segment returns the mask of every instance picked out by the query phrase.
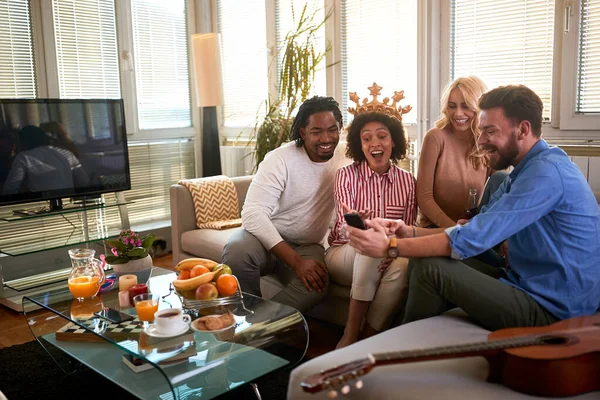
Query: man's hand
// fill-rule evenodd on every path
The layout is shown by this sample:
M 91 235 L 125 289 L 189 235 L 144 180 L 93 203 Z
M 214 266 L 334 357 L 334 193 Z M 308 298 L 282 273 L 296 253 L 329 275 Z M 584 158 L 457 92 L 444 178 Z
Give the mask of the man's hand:
M 284 241 L 281 241 L 272 248 L 270 250 L 277 258 L 294 270 L 297 276 L 303 283 L 307 289 L 307 290 L 321 292 L 325 289 L 328 275 L 327 269 L 324 263 L 319 261 L 306 259 L 303 258 Z
M 376 218 L 374 219 L 365 221 L 367 228 L 375 228 L 375 226 L 379 226 L 383 229 L 387 236 L 395 236 L 399 238 L 409 238 L 413 236 L 412 226 L 408 226 L 401 220 L 395 220 L 380 218 Z
M 509 268 L 507 267 L 509 266 L 508 253 L 508 242 L 506 239 L 500 246 L 498 250 L 498 252 L 502 258 L 504 258 L 505 263 L 505 267 Z
M 299 278 L 310 292 L 315 291 L 320 293 L 325 290 L 328 274 L 325 264 L 319 261 L 313 260 L 302 259 L 292 267 Z
M 384 258 L 377 267 L 378 271 L 381 273 L 382 273 L 390 266 L 394 259 L 392 258 Z
M 361 254 L 373 257 L 384 257 L 387 255 L 387 251 L 389 244 L 388 236 L 384 227 L 376 223 L 369 223 L 373 221 L 366 221 L 370 224 L 367 225 L 373 229 L 363 230 L 349 226 L 348 226 L 347 231 L 349 240 L 349 244 Z

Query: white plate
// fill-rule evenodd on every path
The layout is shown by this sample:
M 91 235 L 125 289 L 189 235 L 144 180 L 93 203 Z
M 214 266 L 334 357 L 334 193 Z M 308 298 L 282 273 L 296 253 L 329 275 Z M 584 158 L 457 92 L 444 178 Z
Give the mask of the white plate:
M 159 333 L 156 329 L 156 328 L 155 324 L 149 324 L 147 328 L 143 330 L 145 331 L 144 332 L 150 336 L 160 338 L 167 338 L 181 335 L 185 333 L 189 330 L 189 325 L 186 323 L 182 322 L 181 325 L 180 329 L 176 332 L 169 334 L 165 334 Z
M 226 327 L 216 330 L 203 330 L 196 328 L 195 323 L 193 323 L 199 319 L 194 319 L 190 324 L 190 328 L 195 331 L 199 332 L 212 333 L 217 333 L 225 331 L 231 328 L 236 326 L 236 322 L 234 318 L 234 322 L 230 325 Z M 213 316 L 217 316 L 219 315 L 215 315 Z

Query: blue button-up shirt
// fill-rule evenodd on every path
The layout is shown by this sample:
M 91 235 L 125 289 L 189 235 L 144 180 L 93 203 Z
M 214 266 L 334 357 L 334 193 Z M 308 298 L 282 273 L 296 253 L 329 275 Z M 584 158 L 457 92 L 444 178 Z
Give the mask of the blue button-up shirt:
M 460 259 L 477 255 L 508 238 L 508 257 L 510 265 L 505 282 L 526 292 L 550 312 L 560 319 L 593 314 L 600 308 L 600 213 L 598 204 L 586 180 L 578 168 L 560 148 L 550 146 L 541 139 L 518 164 L 492 197 L 488 205 L 467 224 L 450 228 L 446 231 L 449 237 L 453 256 Z

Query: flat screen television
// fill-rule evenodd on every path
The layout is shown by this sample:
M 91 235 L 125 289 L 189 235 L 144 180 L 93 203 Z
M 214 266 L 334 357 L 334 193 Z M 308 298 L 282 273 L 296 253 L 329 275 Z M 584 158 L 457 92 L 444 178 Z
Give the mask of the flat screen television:
M 49 200 L 51 209 L 62 209 L 61 198 L 90 199 L 105 193 L 131 189 L 128 153 L 123 103 L 121 99 L 38 99 L 0 99 L 0 206 L 14 204 Z

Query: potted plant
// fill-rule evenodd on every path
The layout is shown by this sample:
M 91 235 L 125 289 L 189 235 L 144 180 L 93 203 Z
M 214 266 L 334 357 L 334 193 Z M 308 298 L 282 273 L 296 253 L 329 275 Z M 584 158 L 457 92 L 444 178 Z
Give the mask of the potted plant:
M 129 229 L 122 229 L 118 238 L 106 240 L 106 242 L 111 248 L 111 254 L 105 257 L 107 263 L 111 265 L 114 271 L 119 275 L 123 274 L 149 270 L 152 268 L 152 260 L 149 252 L 155 240 L 155 237 L 152 233 L 142 238 L 135 232 Z
M 255 142 L 255 147 L 251 153 L 253 158 L 255 171 L 268 152 L 278 147 L 289 140 L 292 122 L 297 108 L 309 95 L 315 75 L 326 55 L 330 50 L 332 46 L 328 43 L 324 51 L 317 51 L 313 45 L 318 31 L 325 23 L 330 14 L 320 21 L 315 20 L 317 12 L 309 14 L 305 3 L 295 28 L 286 34 L 282 47 L 279 51 L 281 55 L 281 66 L 278 77 L 278 83 L 279 87 L 276 99 L 269 98 L 265 101 L 266 113 L 263 119 L 257 121 L 249 143 Z

